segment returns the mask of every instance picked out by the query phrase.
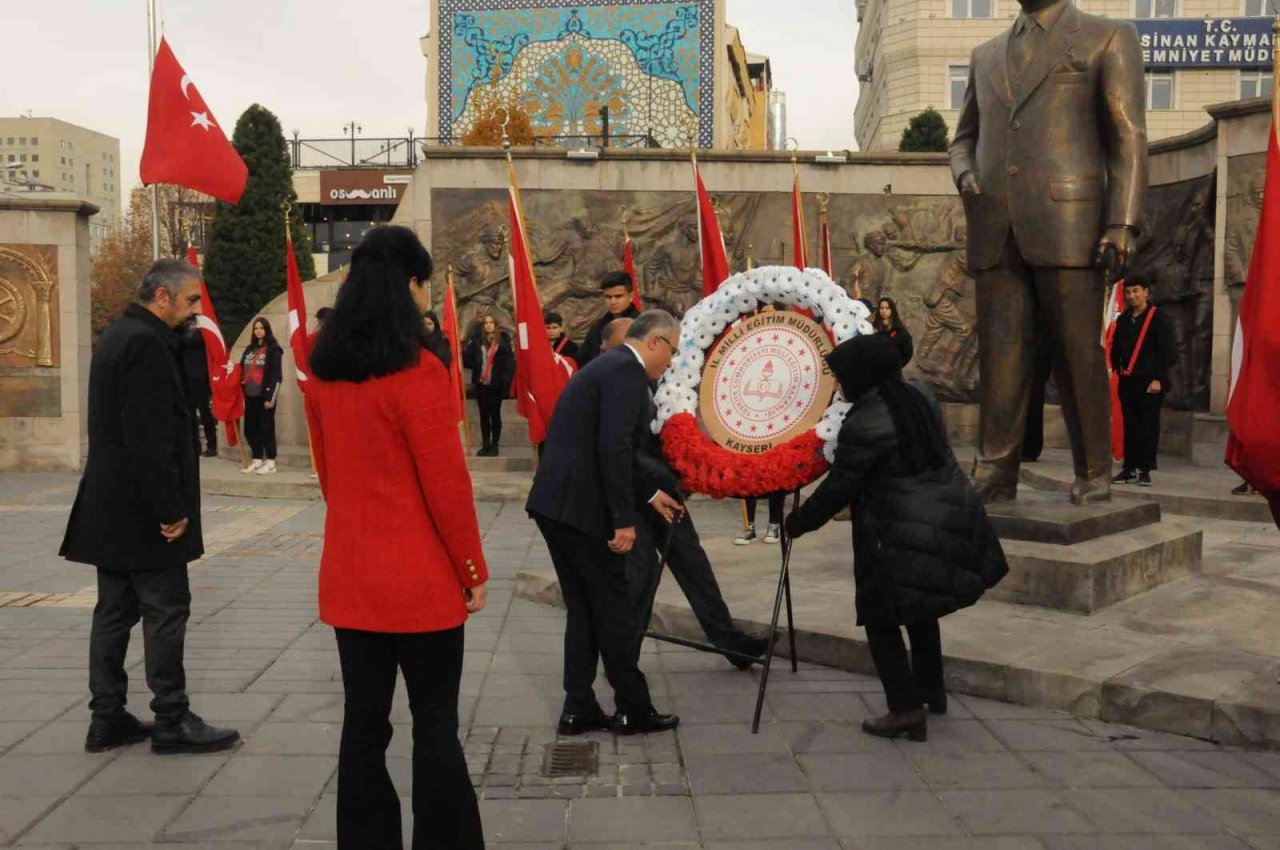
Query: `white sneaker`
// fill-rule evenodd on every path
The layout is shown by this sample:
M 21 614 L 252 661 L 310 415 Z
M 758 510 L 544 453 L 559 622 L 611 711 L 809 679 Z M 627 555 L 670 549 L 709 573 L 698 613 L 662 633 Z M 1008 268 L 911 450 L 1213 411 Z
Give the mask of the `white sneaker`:
M 763 542 L 767 544 L 777 543 L 780 538 L 780 525 L 776 523 L 769 523 Z
M 264 461 L 256 458 L 248 465 L 240 470 L 241 474 L 256 473 L 263 465 Z
M 276 463 L 274 460 L 266 460 L 261 467 L 254 471 L 255 473 L 261 475 L 274 474 L 277 472 Z
M 755 542 L 757 538 L 754 526 L 748 526 L 740 536 L 733 539 L 733 545 L 749 545 Z

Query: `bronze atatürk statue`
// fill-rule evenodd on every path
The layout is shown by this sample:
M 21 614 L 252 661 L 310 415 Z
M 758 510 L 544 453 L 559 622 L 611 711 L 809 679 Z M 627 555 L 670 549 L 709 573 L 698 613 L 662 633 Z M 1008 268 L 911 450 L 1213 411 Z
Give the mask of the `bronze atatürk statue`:
M 976 483 L 985 500 L 1014 498 L 1038 336 L 1045 334 L 1058 366 L 1056 378 L 1073 454 L 1076 478 L 1070 496 L 1076 504 L 1110 499 L 1110 420 L 1107 373 L 1100 339 L 1103 298 L 1102 266 L 1119 276 L 1135 249 L 1147 184 L 1143 62 L 1136 31 L 1130 22 L 1084 14 L 1069 0 L 1020 0 L 1023 9 L 1011 29 L 973 50 L 967 89 L 950 152 L 952 171 L 966 208 L 968 265 L 975 272 L 981 372 L 981 407 Z

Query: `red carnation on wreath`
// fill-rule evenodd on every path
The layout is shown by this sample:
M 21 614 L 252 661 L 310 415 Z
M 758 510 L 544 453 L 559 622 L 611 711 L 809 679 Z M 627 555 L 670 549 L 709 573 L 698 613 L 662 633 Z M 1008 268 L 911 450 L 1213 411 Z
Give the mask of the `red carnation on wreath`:
M 818 424 L 760 452 L 738 452 L 725 447 L 708 435 L 698 417 L 702 375 L 707 358 L 714 354 L 724 360 L 720 343 L 748 318 L 776 303 L 807 310 L 837 344 L 859 334 L 872 332 L 869 311 L 820 270 L 789 267 L 761 267 L 729 278 L 712 294 L 687 311 L 682 322 L 679 352 L 654 395 L 659 414 L 655 423 L 667 458 L 681 476 L 685 492 L 706 494 L 716 498 L 759 496 L 781 491 L 794 491 L 814 481 L 827 471 L 834 452 L 836 436 L 850 406 L 837 391 L 830 397 Z M 773 370 L 772 362 L 766 361 L 762 383 L 768 384 Z M 755 387 L 755 392 L 780 394 L 780 388 Z M 740 395 L 754 392 L 750 383 L 738 388 Z M 757 336 L 756 331 L 744 331 L 738 339 Z M 825 401 L 813 394 L 813 404 Z M 767 320 L 776 325 L 789 319 Z

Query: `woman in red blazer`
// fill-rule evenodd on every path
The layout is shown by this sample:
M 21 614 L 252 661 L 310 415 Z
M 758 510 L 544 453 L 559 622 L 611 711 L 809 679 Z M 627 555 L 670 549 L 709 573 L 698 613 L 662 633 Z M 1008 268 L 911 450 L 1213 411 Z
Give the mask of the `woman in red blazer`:
M 423 349 L 432 260 L 411 229 L 383 225 L 370 231 L 353 254 L 350 270 L 314 346 L 305 402 L 317 472 L 328 509 L 319 581 L 320 617 L 335 629 L 346 694 L 339 759 L 337 820 L 339 848 L 378 850 L 402 847 L 399 799 L 386 769 L 385 754 L 393 732 L 389 719 L 397 671 L 404 674 L 413 716 L 413 848 L 482 849 L 484 845 L 477 801 L 458 736 L 458 697 L 463 655 L 463 625 L 469 614 L 484 608 L 487 573 L 448 377 L 440 361 Z

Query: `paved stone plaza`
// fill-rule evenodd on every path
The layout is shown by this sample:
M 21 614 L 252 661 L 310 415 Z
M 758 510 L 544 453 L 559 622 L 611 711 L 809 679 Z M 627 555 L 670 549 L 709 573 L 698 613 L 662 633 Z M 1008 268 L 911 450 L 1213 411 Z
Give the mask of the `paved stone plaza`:
M 547 567 L 546 551 L 516 503 L 482 502 L 478 506 L 493 578 L 489 608 L 469 623 L 461 711 L 467 748 L 491 844 L 527 848 L 924 848 L 1012 850 L 1039 848 L 1280 848 L 1280 757 L 969 697 L 954 697 L 950 716 L 932 719 L 928 744 L 883 741 L 862 735 L 856 724 L 884 706 L 875 680 L 806 664 L 797 675 L 776 666 L 760 735 L 748 732 L 758 674 L 733 670 L 724 660 L 664 644 L 647 646 L 644 663 L 659 709 L 678 711 L 684 723 L 675 734 L 625 740 L 599 734 L 600 771 L 589 778 L 544 779 L 538 770 L 558 712 L 562 611 L 511 598 L 516 571 Z M 204 508 L 209 555 L 192 569 L 194 609 L 186 653 L 194 708 L 213 723 L 236 725 L 247 740 L 233 753 L 153 757 L 145 745 L 92 756 L 81 751 L 87 721 L 85 657 L 93 596 L 91 569 L 62 562 L 55 554 L 77 480 L 70 475 L 0 475 L 0 846 L 133 848 L 176 845 L 224 849 L 332 847 L 341 690 L 332 634 L 316 620 L 315 577 L 324 517 L 320 503 L 209 497 Z M 409 715 L 400 692 L 390 762 L 398 789 L 409 795 Z M 696 514 L 705 537 L 720 538 L 735 528 L 737 506 L 699 503 Z M 133 709 L 147 717 L 139 640 L 132 650 Z

